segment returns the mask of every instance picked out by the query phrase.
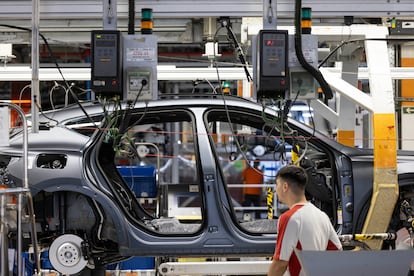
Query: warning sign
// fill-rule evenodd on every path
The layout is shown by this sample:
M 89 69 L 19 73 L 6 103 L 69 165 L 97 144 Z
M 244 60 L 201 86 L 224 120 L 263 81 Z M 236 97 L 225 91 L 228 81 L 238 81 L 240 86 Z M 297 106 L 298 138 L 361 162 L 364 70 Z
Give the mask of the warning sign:
M 403 114 L 414 114 L 414 107 L 403 107 Z
M 156 55 L 154 54 L 156 53 L 155 48 L 127 48 L 126 51 L 126 60 L 129 61 L 135 62 L 138 61 L 151 61 L 155 60 Z

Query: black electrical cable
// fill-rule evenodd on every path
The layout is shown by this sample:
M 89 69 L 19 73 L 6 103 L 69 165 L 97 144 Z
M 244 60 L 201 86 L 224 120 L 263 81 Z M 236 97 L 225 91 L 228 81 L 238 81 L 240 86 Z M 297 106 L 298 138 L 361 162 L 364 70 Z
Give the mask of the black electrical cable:
M 71 87 L 65 78 L 61 70 L 59 65 L 53 55 L 53 52 L 46 38 L 40 33 L 39 34 L 40 38 L 41 37 L 45 44 L 50 56 L 53 60 L 56 67 L 61 77 L 71 94 L 73 98 L 87 118 L 89 119 L 96 129 L 97 126 L 95 122 L 89 115 L 83 107 L 80 102 L 78 98 L 71 88 Z M 9 28 L 27 31 L 31 33 L 32 31 L 31 29 L 23 27 L 16 26 L 5 24 L 0 24 L 0 26 Z
M 342 42 L 331 51 L 330 52 L 318 65 L 318 68 L 322 67 L 338 50 L 346 45 L 351 43 L 355 43 L 367 41 L 369 40 L 374 41 L 378 41 L 397 42 L 412 42 L 413 40 L 414 39 L 400 38 L 367 38 L 363 39 L 359 39 L 347 40 Z
M 135 33 L 135 0 L 129 0 L 128 3 L 128 34 L 130 34 L 130 35 Z
M 356 39 L 358 40 L 350 40 L 344 41 L 333 49 L 318 65 L 318 68 L 322 67 L 332 56 L 334 54 L 341 48 L 347 44 L 359 42 L 364 40 L 360 39 Z
M 234 43 L 238 56 L 239 59 L 243 67 L 246 74 L 247 79 L 249 82 L 253 80 L 247 68 L 248 66 L 248 64 L 244 56 L 243 50 L 242 49 L 238 42 L 236 37 L 231 27 L 229 22 L 226 21 L 226 23 L 222 23 L 223 25 L 227 30 L 229 34 L 231 39 Z
M 301 20 L 301 16 L 302 0 L 296 0 L 295 3 L 295 52 L 298 60 L 304 69 L 310 73 L 318 82 L 325 96 L 325 100 L 329 100 L 329 99 L 333 98 L 333 93 L 329 85 L 324 78 L 321 73 L 310 64 L 306 60 L 303 54 L 302 47 L 302 35 Z
M 337 51 L 343 47 L 348 44 L 355 43 L 363 42 L 368 40 L 377 41 L 398 42 L 406 42 L 413 41 L 413 39 L 401 38 L 368 38 L 364 39 L 356 39 L 343 41 L 338 45 L 331 51 L 329 53 L 324 59 L 323 58 L 319 64 L 318 63 L 318 68 L 320 68 L 325 65 L 325 64 Z M 326 125 L 326 129 L 328 129 L 330 136 L 332 133 L 331 127 L 328 120 L 324 120 L 324 121 Z
M 124 113 L 119 126 L 119 132 L 126 132 L 127 127 L 129 124 L 131 117 L 131 113 L 132 109 L 136 104 L 142 92 L 144 87 L 148 84 L 148 81 L 146 79 L 142 79 L 141 82 L 141 87 L 139 91 L 136 96 L 134 101 L 128 101 L 129 104 Z
M 59 123 L 56 119 L 52 118 L 43 112 L 43 110 L 37 100 L 37 98 L 38 97 L 34 96 L 34 101 L 36 106 L 39 110 L 42 115 L 47 119 L 50 121 L 54 121 L 56 124 L 57 126 Z
M 271 24 L 274 16 L 274 14 L 272 6 L 272 0 L 269 0 L 268 5 L 268 10 L 267 19 L 269 24 Z
M 141 87 L 138 93 L 137 94 L 135 99 L 133 103 L 133 105 L 134 107 L 137 102 L 142 92 L 144 87 L 148 84 L 148 81 L 146 79 L 142 79 L 141 82 Z

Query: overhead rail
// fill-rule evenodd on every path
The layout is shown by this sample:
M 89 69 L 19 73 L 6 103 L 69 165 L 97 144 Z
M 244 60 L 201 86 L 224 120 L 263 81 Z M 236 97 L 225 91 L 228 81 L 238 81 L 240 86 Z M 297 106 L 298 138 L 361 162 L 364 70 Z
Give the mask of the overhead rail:
M 158 80 L 181 81 L 192 80 L 196 80 L 201 78 L 209 80 L 217 80 L 217 68 L 204 68 L 196 67 L 180 68 L 173 65 L 157 65 Z M 6 67 L 0 67 L 0 81 L 31 81 L 31 70 L 30 66 L 8 66 Z M 75 81 L 89 81 L 91 77 L 91 68 L 60 68 L 65 79 Z M 221 80 L 245 80 L 246 76 L 242 68 L 235 67 L 227 68 L 218 68 Z M 392 80 L 414 79 L 414 67 L 390 67 L 390 76 Z M 39 81 L 62 81 L 62 77 L 57 68 L 39 68 Z M 320 69 L 325 78 L 333 78 L 340 79 L 341 73 L 341 68 L 333 67 L 324 67 Z M 358 69 L 358 79 L 369 79 L 368 68 L 362 67 Z M 253 73 L 252 68 L 248 68 L 251 75 Z
M 137 1 L 136 10 L 141 10 L 141 8 L 152 7 L 156 18 L 170 18 L 174 17 L 179 18 L 186 17 L 195 18 L 217 16 L 231 16 L 244 17 L 248 16 L 261 17 L 263 13 L 263 0 L 212 0 L 208 1 L 200 0 L 188 0 L 180 1 L 160 0 L 156 1 L 150 0 L 144 0 L 142 1 Z M 348 0 L 346 1 L 310 0 L 306 2 L 307 6 L 312 7 L 313 18 L 323 17 L 327 18 L 338 17 L 343 18 L 343 15 L 359 17 L 381 17 L 404 16 L 412 16 L 412 3 L 410 0 L 390 1 L 383 1 L 379 6 L 377 0 Z M 40 10 L 43 19 L 54 19 L 58 18 L 73 19 L 86 19 L 90 20 L 95 19 L 101 21 L 103 12 L 103 0 L 78 1 L 60 0 L 49 0 L 47 1 L 41 1 Z M 8 1 L 0 1 L 0 18 L 11 19 L 31 19 L 31 1 L 20 1 L 10 0 Z M 294 8 L 291 0 L 278 0 L 276 6 L 277 18 L 293 18 Z M 118 18 L 128 18 L 128 1 L 118 1 L 117 10 Z

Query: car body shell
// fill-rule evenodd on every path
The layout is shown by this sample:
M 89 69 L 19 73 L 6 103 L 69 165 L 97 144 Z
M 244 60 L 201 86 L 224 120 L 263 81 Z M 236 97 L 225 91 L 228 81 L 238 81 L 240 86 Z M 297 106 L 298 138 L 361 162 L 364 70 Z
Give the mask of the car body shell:
M 28 175 L 31 192 L 36 199 L 36 208 L 49 208 L 46 203 L 56 205 L 56 196 L 47 201 L 42 198 L 41 193 L 65 195 L 69 214 L 84 212 L 85 216 L 74 219 L 67 218 L 54 214 L 56 224 L 66 224 L 65 228 L 57 227 L 55 231 L 50 231 L 49 238 L 55 236 L 59 232 L 85 232 L 91 237 L 98 224 L 89 218 L 96 218 L 93 206 L 99 206 L 98 210 L 103 212 L 106 221 L 97 228 L 106 233 L 101 236 L 100 244 L 112 240 L 102 248 L 109 252 L 105 262 L 109 263 L 118 258 L 128 256 L 270 256 L 275 248 L 276 233 L 257 233 L 247 231 L 241 227 L 234 216 L 225 181 L 218 157 L 212 146 L 212 141 L 206 134 L 206 113 L 216 109 L 226 113 L 225 109 L 242 113 L 261 114 L 264 110 L 262 105 L 243 99 L 216 95 L 212 97 L 198 97 L 139 102 L 133 106 L 129 103 L 120 103 L 120 110 L 130 109 L 136 111 L 145 109 L 154 113 L 181 110 L 185 110 L 193 119 L 197 142 L 196 158 L 201 165 L 199 171 L 203 206 L 202 210 L 203 222 L 198 230 L 190 233 L 175 233 L 165 234 L 152 231 L 135 222 L 124 208 L 120 206 L 119 199 L 111 187 L 107 172 L 102 164 L 102 157 L 98 157 L 102 146 L 105 124 L 97 123 L 113 111 L 115 105 L 106 106 L 106 110 L 99 104 L 86 103 L 83 108 L 96 124 L 93 131 L 87 135 L 73 129 L 92 125 L 83 111 L 78 106 L 47 112 L 40 117 L 41 125 L 47 128 L 36 133 L 30 133 L 28 141 Z M 366 216 L 372 191 L 373 177 L 373 150 L 353 148 L 340 144 L 315 131 L 310 127 L 288 118 L 286 123 L 298 131 L 298 135 L 312 138 L 312 144 L 318 147 L 329 157 L 331 173 L 338 191 L 336 198 L 332 198 L 333 208 L 342 208 L 342 222 L 335 213 L 331 219 L 339 232 L 346 234 L 360 232 Z M 16 134 L 10 141 L 10 146 L 0 148 L 1 161 L 16 184 L 22 182 L 22 143 L 21 134 Z M 414 184 L 414 152 L 398 151 L 398 170 L 399 185 L 412 191 Z M 50 162 L 56 159 L 66 164 L 61 168 L 52 168 Z M 265 112 L 269 116 L 278 116 L 277 110 L 268 107 Z M 93 247 L 99 247 L 92 241 Z

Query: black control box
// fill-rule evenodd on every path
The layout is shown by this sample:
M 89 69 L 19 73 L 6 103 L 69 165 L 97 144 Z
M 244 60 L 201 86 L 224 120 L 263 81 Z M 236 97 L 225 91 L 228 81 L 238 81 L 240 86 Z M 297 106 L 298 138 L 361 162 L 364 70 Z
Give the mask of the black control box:
M 120 32 L 115 30 L 100 30 L 98 31 L 92 31 L 91 40 L 91 88 L 95 93 L 106 94 L 106 93 L 113 94 L 121 94 L 122 84 L 121 63 L 121 59 L 120 55 L 121 51 L 120 38 Z
M 285 30 L 261 30 L 256 38 L 258 39 L 257 46 L 257 74 L 256 83 L 257 99 L 266 98 L 278 99 L 280 98 L 285 99 L 288 92 L 289 86 L 288 59 L 288 32 Z

